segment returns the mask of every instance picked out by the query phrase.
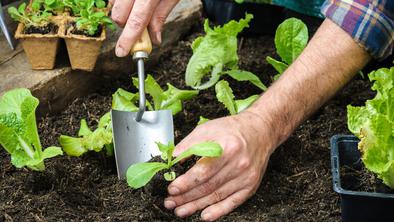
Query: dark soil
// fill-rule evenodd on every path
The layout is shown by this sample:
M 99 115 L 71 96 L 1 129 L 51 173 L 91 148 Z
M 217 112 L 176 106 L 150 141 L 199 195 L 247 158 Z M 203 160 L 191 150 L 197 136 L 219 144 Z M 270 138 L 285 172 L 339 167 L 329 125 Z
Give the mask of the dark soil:
M 25 34 L 44 34 L 42 35 L 49 34 L 56 34 L 58 30 L 58 26 L 52 23 L 51 23 L 46 26 L 39 27 L 31 26 L 25 28 L 24 33 Z
M 349 190 L 355 191 L 370 192 L 385 193 L 394 194 L 394 191 L 384 184 L 382 180 L 378 178 L 376 174 L 373 173 L 367 169 L 361 164 L 362 162 L 360 161 L 360 164 L 355 166 L 344 166 L 340 169 L 341 179 L 341 184 L 342 188 Z
M 89 153 L 81 158 L 63 156 L 46 161 L 46 171 L 42 173 L 31 172 L 25 169 L 16 169 L 11 165 L 9 157 L 2 148 L 0 154 L 0 221 L 75 221 L 175 221 L 179 220 L 169 212 L 162 209 L 161 203 L 156 203 L 149 189 L 132 190 L 123 182 L 117 179 L 114 159 L 101 153 Z M 271 158 L 266 174 L 260 187 L 254 196 L 235 211 L 224 217 L 219 221 L 340 221 L 339 196 L 332 191 L 329 138 L 335 134 L 349 134 L 346 124 L 346 108 L 347 104 L 362 105 L 366 99 L 372 98 L 374 94 L 371 90 L 369 81 L 357 76 L 347 86 L 296 130 L 286 142 L 280 146 Z M 58 144 L 57 138 L 62 134 L 77 135 L 80 119 L 86 118 L 91 126 L 96 126 L 99 118 L 110 109 L 111 95 L 119 86 L 130 90 L 130 76 L 125 79 L 109 81 L 99 92 L 76 100 L 61 113 L 57 115 L 51 115 L 41 119 L 39 125 L 39 130 L 44 146 Z M 147 67 L 164 88 L 167 81 L 177 87 L 184 88 L 184 72 L 192 51 L 190 47 L 191 41 L 202 33 L 198 31 L 186 37 L 162 58 L 156 67 Z M 265 57 L 275 53 L 273 37 L 261 36 L 259 37 L 243 37 L 240 41 L 240 68 L 257 73 L 267 86 L 276 73 L 265 61 Z M 175 117 L 176 140 L 183 138 L 194 128 L 200 115 L 210 118 L 220 117 L 227 114 L 223 106 L 216 101 L 214 88 L 202 92 L 198 97 L 184 104 L 184 111 Z M 260 91 L 252 85 L 245 83 L 236 84 L 230 80 L 237 98 L 245 98 Z M 198 221 L 200 215 L 196 214 L 184 221 Z

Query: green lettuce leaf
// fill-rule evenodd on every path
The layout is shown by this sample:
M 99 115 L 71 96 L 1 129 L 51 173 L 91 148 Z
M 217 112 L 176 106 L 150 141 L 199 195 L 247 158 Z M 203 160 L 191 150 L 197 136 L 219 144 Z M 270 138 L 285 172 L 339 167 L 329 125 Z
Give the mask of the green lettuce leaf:
M 43 151 L 40 141 L 36 122 L 35 111 L 39 104 L 38 99 L 34 97 L 28 89 L 16 89 L 6 92 L 0 99 L 0 144 L 11 156 L 11 163 L 18 168 L 27 167 L 33 170 L 41 171 L 45 170 L 44 160 L 58 155 L 62 155 L 62 152 L 53 147 L 48 148 Z
M 221 102 L 226 108 L 229 111 L 230 115 L 234 115 L 239 113 L 241 112 L 253 104 L 259 97 L 259 95 L 253 95 L 243 100 L 235 100 L 235 97 L 232 90 L 227 81 L 223 80 L 221 80 L 216 84 L 215 88 L 216 92 L 216 96 L 219 102 Z
M 354 107 L 349 105 L 347 114 L 348 120 L 348 129 L 360 139 L 359 148 L 362 154 L 362 160 L 366 167 L 366 168 L 375 173 L 387 185 L 392 188 L 394 188 L 394 107 L 394 89 L 393 85 L 394 81 L 394 67 L 390 69 L 382 68 L 369 74 L 370 80 L 374 82 L 372 89 L 378 92 L 373 99 L 366 101 L 365 106 L 361 107 Z
M 212 29 L 209 25 L 208 19 L 205 21 L 204 28 L 206 35 L 198 38 L 192 43 L 193 55 L 188 64 L 185 75 L 186 79 L 186 85 L 190 86 L 195 89 L 205 89 L 214 85 L 219 80 L 221 71 L 237 69 L 238 58 L 237 51 L 237 35 L 245 28 L 246 28 L 253 17 L 251 14 L 247 14 L 245 18 L 240 20 L 239 22 L 231 21 L 222 27 L 215 27 Z M 207 77 L 210 79 L 206 83 L 202 84 L 203 79 Z

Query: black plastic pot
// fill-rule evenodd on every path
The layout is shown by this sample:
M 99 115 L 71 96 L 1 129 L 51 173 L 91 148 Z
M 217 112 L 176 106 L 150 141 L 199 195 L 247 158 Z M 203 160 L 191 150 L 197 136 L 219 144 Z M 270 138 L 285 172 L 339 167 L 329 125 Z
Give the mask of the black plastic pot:
M 284 9 L 278 6 L 266 4 L 248 3 L 247 2 L 240 4 L 233 1 L 235 0 L 203 0 L 204 9 L 209 19 L 217 24 L 222 25 L 232 20 L 238 20 L 245 17 L 245 13 L 249 13 L 254 15 L 254 18 L 251 23 L 249 28 L 244 31 L 243 34 L 268 34 L 272 35 L 275 33 L 277 26 L 285 19 L 284 13 Z
M 340 172 L 341 168 L 346 166 L 355 169 L 361 169 L 362 165 L 360 152 L 358 150 L 358 144 L 359 140 L 353 136 L 347 136 L 337 135 L 331 138 L 331 160 L 334 191 L 340 194 L 341 198 L 341 213 L 343 222 L 385 222 L 394 221 L 393 215 L 394 209 L 394 194 L 366 192 L 361 192 L 344 189 L 345 185 L 341 183 L 341 177 Z

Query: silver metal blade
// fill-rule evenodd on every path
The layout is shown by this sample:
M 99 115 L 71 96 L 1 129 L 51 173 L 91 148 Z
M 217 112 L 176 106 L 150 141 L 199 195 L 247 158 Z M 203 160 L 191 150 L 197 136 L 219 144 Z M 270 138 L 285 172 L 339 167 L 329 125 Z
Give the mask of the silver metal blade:
M 12 36 L 11 35 L 8 30 L 5 20 L 5 16 L 4 15 L 2 6 L 0 1 L 0 27 L 4 34 L 7 40 L 7 41 L 13 51 L 15 48 L 15 47 Z
M 126 172 L 130 165 L 141 162 L 145 162 L 149 160 L 154 156 L 160 155 L 160 152 L 156 144 L 157 141 L 166 144 L 174 141 L 174 134 L 172 113 L 170 110 L 150 111 L 144 112 L 142 120 L 138 122 L 136 120 L 137 112 L 128 112 L 112 110 L 111 114 L 112 116 L 115 155 L 118 175 L 119 179 L 124 179 L 126 176 Z

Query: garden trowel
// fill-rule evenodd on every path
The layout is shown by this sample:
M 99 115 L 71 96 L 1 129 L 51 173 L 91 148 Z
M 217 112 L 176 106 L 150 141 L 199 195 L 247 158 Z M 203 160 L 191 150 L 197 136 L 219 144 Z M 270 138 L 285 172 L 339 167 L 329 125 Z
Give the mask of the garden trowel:
M 144 60 L 148 58 L 149 54 L 152 50 L 152 46 L 148 31 L 145 29 L 140 40 L 134 46 L 131 52 L 133 55 L 133 60 L 137 61 L 139 85 L 139 108 L 138 112 L 130 112 L 111 110 L 113 129 L 114 146 L 117 169 L 119 179 L 125 179 L 127 170 L 130 165 L 141 162 L 145 162 L 160 154 L 156 142 L 167 144 L 174 141 L 173 128 L 173 120 L 171 110 L 149 111 L 145 111 L 146 107 L 145 86 L 145 79 Z

